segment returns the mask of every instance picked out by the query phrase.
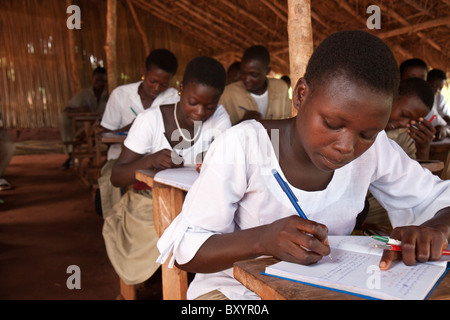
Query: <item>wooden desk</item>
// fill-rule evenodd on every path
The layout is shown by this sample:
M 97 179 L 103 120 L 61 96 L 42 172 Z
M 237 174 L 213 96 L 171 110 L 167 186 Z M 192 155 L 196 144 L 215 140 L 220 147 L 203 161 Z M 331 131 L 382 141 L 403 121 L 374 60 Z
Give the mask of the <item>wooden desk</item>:
M 444 163 L 443 161 L 435 160 L 418 160 L 418 161 L 422 167 L 427 169 L 433 173 L 434 174 L 440 176 L 444 167 Z
M 102 143 L 107 144 L 118 144 L 123 143 L 127 136 L 126 134 L 120 134 L 113 132 L 102 132 L 100 135 L 101 141 Z
M 450 138 L 446 138 L 440 141 L 432 141 L 430 144 L 430 159 L 439 160 L 445 162 L 447 157 L 448 152 L 450 149 Z
M 67 113 L 72 122 L 72 141 L 70 142 L 73 146 L 73 150 L 71 156 L 74 170 L 75 170 L 83 182 L 89 185 L 95 184 L 99 176 L 102 163 L 102 150 L 96 137 L 98 124 L 101 117 L 101 113 L 87 112 Z
M 165 230 L 181 211 L 184 199 L 187 192 L 192 184 L 198 176 L 193 166 L 189 168 L 167 169 L 158 172 L 154 170 L 136 170 L 136 177 L 137 180 L 145 183 L 152 188 L 154 225 L 158 236 L 161 236 Z M 162 267 L 163 300 L 185 300 L 188 284 L 187 272 L 181 270 L 175 267 L 169 269 L 167 260 Z M 184 179 L 177 179 L 177 176 L 181 177 Z
M 279 262 L 279 260 L 272 258 L 261 258 L 242 261 L 235 263 L 233 268 L 234 272 L 234 277 L 249 289 L 256 293 L 264 300 L 364 300 L 361 297 L 312 286 L 261 274 L 265 269 L 266 266 Z M 448 272 L 428 298 L 430 300 L 446 300 L 450 299 L 450 276 Z

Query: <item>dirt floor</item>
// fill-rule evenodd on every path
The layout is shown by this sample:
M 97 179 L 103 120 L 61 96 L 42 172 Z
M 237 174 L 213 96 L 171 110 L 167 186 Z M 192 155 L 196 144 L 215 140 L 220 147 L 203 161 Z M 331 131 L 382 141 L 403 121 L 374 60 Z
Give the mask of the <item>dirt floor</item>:
M 119 279 L 108 260 L 101 232 L 104 219 L 96 214 L 92 191 L 83 184 L 71 170 L 62 170 L 60 167 L 67 157 L 63 154 L 37 154 L 15 155 L 10 164 L 4 177 L 13 185 L 14 189 L 0 192 L 0 197 L 3 201 L 0 205 L 0 299 L 25 300 L 115 300 L 119 293 Z M 156 274 L 152 279 L 145 298 L 154 300 L 161 299 L 161 290 L 160 275 Z M 72 265 L 79 266 L 81 289 L 69 289 L 66 283 L 73 272 L 68 273 L 67 268 Z

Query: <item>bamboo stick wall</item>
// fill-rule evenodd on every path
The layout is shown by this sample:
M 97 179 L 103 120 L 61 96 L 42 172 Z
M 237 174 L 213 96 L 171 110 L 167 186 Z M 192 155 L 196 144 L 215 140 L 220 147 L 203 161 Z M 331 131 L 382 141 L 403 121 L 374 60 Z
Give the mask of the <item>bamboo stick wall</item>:
M 71 78 L 72 68 L 70 57 L 71 49 L 74 54 L 80 87 L 90 87 L 92 70 L 99 65 L 107 67 L 104 48 L 106 37 L 106 1 L 94 0 L 51 1 L 45 0 L 2 0 L 0 12 L 0 36 L 2 40 L 0 44 L 0 108 L 2 113 L 4 126 L 8 128 L 29 128 L 58 127 L 58 115 L 68 101 L 77 91 Z M 118 85 L 138 81 L 142 76 L 147 53 L 141 35 L 126 1 L 118 1 L 117 16 L 118 25 L 117 40 L 117 51 Z M 140 23 L 147 36 L 148 49 L 165 47 L 174 52 L 179 61 L 179 69 L 173 81 L 173 87 L 180 80 L 187 62 L 201 53 L 195 44 L 195 40 L 182 35 L 180 31 L 158 20 L 146 12 L 135 8 Z M 66 20 L 71 15 L 66 13 L 68 1 L 81 8 L 81 30 L 69 30 L 66 26 Z M 74 47 L 69 46 L 69 32 L 73 32 Z

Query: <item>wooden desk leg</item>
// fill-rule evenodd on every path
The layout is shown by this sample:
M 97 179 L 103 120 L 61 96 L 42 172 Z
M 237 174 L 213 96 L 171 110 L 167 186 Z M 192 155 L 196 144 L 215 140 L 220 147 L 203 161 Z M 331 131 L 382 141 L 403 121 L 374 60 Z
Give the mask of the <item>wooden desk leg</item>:
M 184 199 L 184 191 L 154 182 L 152 191 L 153 197 L 153 205 L 154 223 L 157 234 L 161 236 L 164 231 L 181 211 Z M 188 284 L 187 273 L 175 267 L 171 268 L 168 268 L 169 261 L 162 265 L 162 268 L 163 300 L 186 300 L 186 295 Z
M 188 287 L 188 283 L 187 272 L 181 270 L 174 266 L 173 268 L 168 268 L 168 261 L 162 265 L 162 272 L 163 294 L 163 300 L 186 300 L 186 294 Z
M 126 284 L 121 278 L 120 281 L 120 294 L 122 299 L 125 300 L 136 300 L 136 293 L 135 286 Z

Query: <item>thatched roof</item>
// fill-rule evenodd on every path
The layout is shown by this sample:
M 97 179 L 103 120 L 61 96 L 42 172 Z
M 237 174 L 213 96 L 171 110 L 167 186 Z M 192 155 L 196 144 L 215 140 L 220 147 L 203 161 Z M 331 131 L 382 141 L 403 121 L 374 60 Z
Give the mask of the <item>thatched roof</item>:
M 289 74 L 289 54 L 287 26 L 288 19 L 287 0 L 163 0 L 132 0 L 133 4 L 198 39 L 202 50 L 221 59 L 228 64 L 239 59 L 242 53 L 249 45 L 262 44 L 268 47 L 271 53 L 275 69 L 280 73 Z M 315 46 L 332 33 L 340 30 L 359 29 L 367 30 L 366 21 L 371 14 L 365 12 L 370 5 L 378 5 L 381 10 L 381 29 L 372 32 L 379 36 L 390 46 L 399 62 L 412 57 L 422 58 L 432 67 L 450 71 L 450 0 L 433 1 L 425 0 L 366 1 L 360 0 L 311 0 L 313 36 Z
M 106 60 L 105 47 L 107 32 L 106 20 L 107 0 L 3 0 L 0 12 L 0 80 L 0 105 L 5 126 L 10 127 L 34 128 L 58 126 L 58 114 L 73 94 L 81 87 L 89 86 L 92 68 Z M 179 70 L 174 78 L 174 84 L 181 79 L 185 66 L 189 60 L 198 55 L 207 55 L 215 57 L 227 67 L 233 62 L 240 59 L 244 50 L 255 43 L 266 46 L 271 54 L 273 71 L 280 75 L 290 74 L 288 22 L 288 0 L 117 0 L 117 85 L 138 81 L 142 75 L 144 60 L 150 49 L 165 47 L 173 51 L 179 60 Z M 414 57 L 421 58 L 432 68 L 438 68 L 450 73 L 450 0 L 311 0 L 311 11 L 314 46 L 318 45 L 325 37 L 339 30 L 358 29 L 367 30 L 367 6 L 375 4 L 381 8 L 381 29 L 372 32 L 382 38 L 391 48 L 399 63 L 406 59 Z M 82 30 L 68 30 L 66 26 L 67 15 L 66 10 L 70 3 L 81 7 Z

